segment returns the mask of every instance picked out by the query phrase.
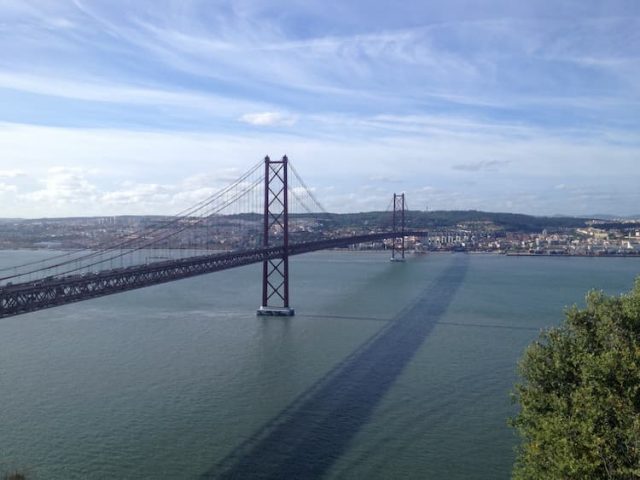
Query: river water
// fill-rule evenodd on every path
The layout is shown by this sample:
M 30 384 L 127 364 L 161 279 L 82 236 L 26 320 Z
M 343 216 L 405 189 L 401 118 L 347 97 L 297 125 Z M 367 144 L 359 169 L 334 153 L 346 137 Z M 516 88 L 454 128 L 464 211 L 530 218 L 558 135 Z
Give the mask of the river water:
M 509 396 L 516 378 L 516 362 L 542 328 L 560 323 L 564 306 L 583 303 L 585 291 L 595 287 L 614 294 L 629 290 L 640 271 L 640 260 L 631 258 L 539 258 L 486 255 L 440 254 L 411 257 L 404 263 L 391 263 L 382 252 L 320 252 L 291 259 L 293 319 L 255 317 L 260 295 L 260 266 L 255 265 L 11 318 L 0 320 L 0 471 L 19 468 L 36 479 L 368 478 L 509 479 L 517 438 L 506 422 L 515 411 Z M 0 266 L 25 261 L 43 253 L 0 251 Z

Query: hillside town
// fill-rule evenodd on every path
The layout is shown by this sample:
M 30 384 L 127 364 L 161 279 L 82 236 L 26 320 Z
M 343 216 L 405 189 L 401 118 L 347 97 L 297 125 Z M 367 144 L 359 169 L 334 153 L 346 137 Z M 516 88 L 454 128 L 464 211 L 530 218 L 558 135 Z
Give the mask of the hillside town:
M 443 250 L 503 253 L 509 255 L 567 255 L 590 256 L 617 256 L 640 255 L 640 228 L 636 227 L 624 230 L 620 229 L 606 229 L 591 227 L 573 229 L 563 232 L 549 232 L 545 230 L 539 233 L 507 232 L 481 232 L 457 231 L 435 232 L 429 236 L 426 247 L 430 250 Z

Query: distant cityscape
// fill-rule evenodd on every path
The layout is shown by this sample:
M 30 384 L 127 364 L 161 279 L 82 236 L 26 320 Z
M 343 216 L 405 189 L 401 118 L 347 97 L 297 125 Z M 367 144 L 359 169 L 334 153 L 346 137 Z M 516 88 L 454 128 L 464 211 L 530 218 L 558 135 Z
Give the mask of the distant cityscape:
M 570 229 L 564 232 L 550 232 L 545 229 L 539 233 L 509 232 L 502 234 L 491 232 L 486 233 L 465 231 L 444 232 L 430 235 L 428 245 L 431 250 L 455 250 L 503 253 L 509 255 L 568 255 L 591 256 L 617 256 L 640 255 L 640 227 L 631 228 L 627 230 L 615 229 L 605 229 L 594 227 Z
M 640 221 L 631 219 L 588 219 L 541 217 L 483 212 L 411 212 L 407 213 L 407 225 L 414 229 L 424 229 L 430 233 L 425 238 L 409 237 L 405 239 L 406 248 L 417 252 L 436 251 L 457 251 L 494 253 L 517 255 L 640 256 Z M 144 239 L 157 240 L 167 230 L 163 227 L 176 221 L 173 217 L 151 216 L 117 216 L 46 219 L 0 219 L 0 249 L 45 249 L 60 250 L 102 248 L 106 245 L 118 246 L 128 241 Z M 262 241 L 262 220 L 258 213 L 216 217 L 187 230 L 184 235 L 173 235 L 162 248 L 201 248 L 218 251 L 259 247 Z M 378 231 L 381 227 L 369 228 L 368 225 L 381 225 L 374 218 L 383 214 L 377 211 L 358 214 L 328 214 L 325 219 L 294 214 L 290 219 L 291 243 L 320 238 L 331 238 Z M 387 249 L 391 247 L 391 241 L 354 245 L 355 250 Z

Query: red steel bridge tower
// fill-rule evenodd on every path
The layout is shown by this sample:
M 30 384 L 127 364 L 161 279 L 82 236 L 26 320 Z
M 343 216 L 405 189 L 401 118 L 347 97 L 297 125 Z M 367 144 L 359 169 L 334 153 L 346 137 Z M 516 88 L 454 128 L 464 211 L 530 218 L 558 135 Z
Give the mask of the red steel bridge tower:
M 288 198 L 288 159 L 286 155 L 280 160 L 271 160 L 269 156 L 265 156 L 264 195 L 263 247 L 266 249 L 277 246 L 282 248 L 282 255 L 276 258 L 270 258 L 263 261 L 263 272 L 262 303 L 256 314 L 262 316 L 293 316 L 296 312 L 289 306 L 289 263 Z
M 394 193 L 393 198 L 393 232 L 400 234 L 393 239 L 391 258 L 392 262 L 405 262 L 405 210 L 406 206 L 405 201 L 405 193 L 399 194 Z

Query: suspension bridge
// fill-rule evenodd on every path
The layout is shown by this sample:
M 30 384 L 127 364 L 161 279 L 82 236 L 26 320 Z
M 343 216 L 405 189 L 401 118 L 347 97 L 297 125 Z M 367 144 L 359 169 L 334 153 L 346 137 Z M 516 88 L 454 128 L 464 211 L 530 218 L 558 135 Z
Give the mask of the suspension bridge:
M 230 184 L 173 217 L 157 221 L 134 232 L 127 231 L 115 240 L 85 250 L 64 252 L 47 258 L 0 269 L 0 317 L 8 317 L 99 297 L 256 263 L 262 263 L 262 299 L 257 315 L 290 316 L 294 314 L 289 297 L 289 257 L 315 251 L 366 243 L 387 242 L 391 251 L 391 261 L 404 261 L 406 236 L 426 236 L 427 232 L 405 230 L 406 203 L 404 194 L 394 194 L 386 213 L 382 215 L 378 225 L 368 225 L 366 232 L 354 230 L 338 234 L 331 228 L 331 217 L 285 155 L 281 160 L 272 160 L 267 156 Z

